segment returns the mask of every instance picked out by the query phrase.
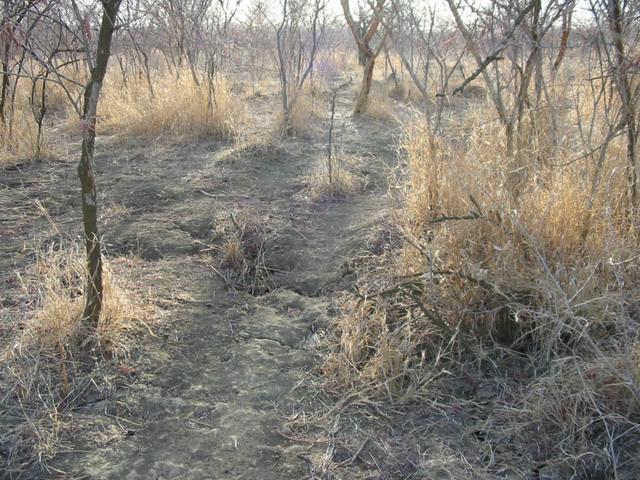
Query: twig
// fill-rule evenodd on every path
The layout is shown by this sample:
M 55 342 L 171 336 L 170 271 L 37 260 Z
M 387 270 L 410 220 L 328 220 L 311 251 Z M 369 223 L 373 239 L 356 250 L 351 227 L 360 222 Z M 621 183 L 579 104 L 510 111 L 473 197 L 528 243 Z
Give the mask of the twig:
M 226 193 L 224 194 L 211 194 L 203 190 L 198 190 L 198 192 L 210 198 L 229 198 L 233 197 L 238 198 L 250 198 L 249 196 L 241 194 Z
M 287 435 L 277 429 L 272 430 L 282 437 L 291 441 L 302 443 L 304 443 L 314 445 L 322 442 L 319 441 L 311 440 L 310 440 L 302 438 L 298 438 Z
M 361 444 L 351 458 L 340 463 L 339 466 L 344 466 L 351 465 L 355 462 L 365 449 L 368 444 L 370 440 L 371 439 L 367 437 Z
M 355 293 L 356 296 L 364 300 L 375 298 L 375 297 L 387 295 L 399 291 L 402 287 L 415 284 L 417 280 L 413 279 L 403 282 L 399 283 L 393 286 L 383 290 L 370 294 L 362 294 L 358 292 Z
M 197 419 L 188 418 L 184 418 L 183 420 L 186 426 L 187 422 L 188 422 L 214 430 L 217 428 L 213 426 L 204 422 L 196 420 Z
M 460 216 L 456 215 L 444 215 L 435 218 L 430 221 L 429 224 L 433 224 L 440 223 L 447 221 L 456 220 L 475 220 L 483 217 L 481 215 L 475 212 L 471 212 L 467 215 Z
M 429 311 L 424 304 L 419 298 L 416 294 L 410 291 L 405 292 L 415 301 L 417 305 L 427 318 L 429 318 L 434 324 L 448 335 L 453 334 L 451 329 L 442 318 L 439 317 L 436 312 Z
M 222 279 L 228 289 L 233 289 L 233 284 L 229 282 L 229 281 L 217 268 L 212 265 L 210 265 L 211 269 Z

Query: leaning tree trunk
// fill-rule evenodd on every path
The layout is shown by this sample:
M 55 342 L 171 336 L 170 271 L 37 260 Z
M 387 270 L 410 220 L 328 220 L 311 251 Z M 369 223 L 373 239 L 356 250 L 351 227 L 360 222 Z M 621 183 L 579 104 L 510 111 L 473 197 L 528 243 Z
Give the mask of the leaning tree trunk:
M 103 1 L 103 13 L 98 41 L 97 52 L 95 64 L 90 73 L 90 79 L 85 88 L 84 93 L 82 128 L 82 146 L 81 157 L 78 167 L 78 173 L 81 185 L 82 199 L 82 208 L 88 272 L 83 320 L 88 327 L 93 329 L 97 327 L 102 306 L 103 295 L 101 247 L 97 221 L 97 200 L 94 170 L 94 152 L 96 132 L 97 106 L 102 85 L 106 72 L 109 59 L 113 33 L 115 29 L 115 21 L 121 0 Z
M 353 115 L 357 116 L 365 113 L 368 107 L 369 95 L 371 88 L 376 57 L 374 56 L 367 56 L 363 71 L 363 75 L 361 87 L 355 105 Z

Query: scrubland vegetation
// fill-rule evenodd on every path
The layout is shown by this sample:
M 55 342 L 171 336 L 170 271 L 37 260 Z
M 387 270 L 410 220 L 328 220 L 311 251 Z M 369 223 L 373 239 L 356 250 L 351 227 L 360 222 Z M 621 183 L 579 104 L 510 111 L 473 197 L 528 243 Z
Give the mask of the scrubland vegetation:
M 640 277 L 638 159 L 640 127 L 640 4 L 626 0 L 489 2 L 314 1 L 108 2 L 4 2 L 0 43 L 3 53 L 0 104 L 0 190 L 6 226 L 0 325 L 1 392 L 0 464 L 7 479 L 66 474 L 57 462 L 77 425 L 75 412 L 116 395 L 117 415 L 104 410 L 129 437 L 145 430 L 148 412 L 135 416 L 122 383 L 150 366 L 143 358 L 161 359 L 154 372 L 187 358 L 188 368 L 216 377 L 230 359 L 235 382 L 261 367 L 259 379 L 290 388 L 265 404 L 249 398 L 250 413 L 272 411 L 301 388 L 307 405 L 287 414 L 287 430 L 273 420 L 246 423 L 254 430 L 242 437 L 238 419 L 212 427 L 205 415 L 175 417 L 204 429 L 203 440 L 217 428 L 240 444 L 266 425 L 284 443 L 308 445 L 304 453 L 276 443 L 284 470 L 273 470 L 275 478 L 413 478 L 632 479 L 640 476 Z M 221 337 L 220 346 L 267 340 L 285 350 L 243 364 L 241 359 L 269 349 L 260 343 L 232 355 L 203 346 L 180 350 L 166 339 L 204 337 L 204 331 Z M 77 156 L 81 190 L 68 210 L 55 185 Z M 313 352 L 312 375 L 296 366 L 294 379 L 279 377 L 292 351 Z M 286 343 L 312 309 L 332 318 L 326 325 L 314 318 L 297 344 Z M 230 452 L 239 467 L 225 479 L 271 468 L 265 464 L 245 466 L 247 453 Z M 108 463 L 92 475 L 119 475 Z M 204 300 L 196 300 L 186 284 L 203 289 Z M 222 396 L 236 389 L 235 383 L 206 398 Z M 226 295 L 203 285 L 220 281 Z M 109 178 L 107 193 L 101 193 L 101 178 Z M 188 403 L 179 394 L 170 408 Z M 186 399 L 192 387 L 176 387 Z M 44 183 L 41 168 L 54 180 Z

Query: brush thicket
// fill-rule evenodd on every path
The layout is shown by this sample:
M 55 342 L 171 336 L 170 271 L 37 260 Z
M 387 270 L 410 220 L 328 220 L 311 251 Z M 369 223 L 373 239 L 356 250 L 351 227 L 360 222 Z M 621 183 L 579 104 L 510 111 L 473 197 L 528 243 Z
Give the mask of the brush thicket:
M 394 213 L 397 231 L 404 242 L 400 249 L 387 255 L 385 276 L 377 271 L 360 282 L 358 295 L 345 302 L 336 326 L 337 338 L 324 368 L 337 383 L 376 395 L 416 400 L 419 396 L 438 397 L 450 380 L 433 381 L 438 376 L 460 375 L 473 365 L 481 374 L 483 363 L 503 371 L 504 378 L 494 372 L 494 382 L 507 385 L 501 400 L 495 399 L 494 427 L 530 432 L 528 437 L 548 446 L 531 456 L 569 461 L 588 451 L 602 451 L 609 469 L 618 461 L 613 452 L 632 463 L 640 418 L 638 319 L 640 287 L 638 240 L 627 200 L 624 145 L 619 138 L 611 143 L 602 171 L 602 182 L 593 190 L 595 167 L 592 158 L 576 160 L 582 147 L 572 135 L 558 142 L 552 138 L 549 116 L 542 110 L 524 119 L 514 158 L 507 155 L 504 129 L 496 122 L 486 121 L 487 104 L 468 108 L 464 120 L 455 126 L 464 136 L 433 135 L 427 125 L 419 121 L 407 126 L 399 154 L 403 161 L 398 209 Z M 525 359 L 518 383 L 506 376 Z M 564 453 L 552 449 L 562 442 Z
M 136 136 L 146 136 L 169 135 L 179 137 L 197 137 L 229 138 L 235 135 L 245 119 L 245 112 L 243 104 L 231 91 L 227 81 L 222 78 L 216 79 L 210 89 L 208 83 L 201 79 L 197 84 L 189 71 L 183 71 L 178 78 L 167 70 L 159 70 L 155 75 L 153 82 L 153 95 L 145 78 L 133 76 L 124 84 L 121 78 L 112 70 L 108 76 L 98 109 L 100 117 L 99 128 L 104 132 Z

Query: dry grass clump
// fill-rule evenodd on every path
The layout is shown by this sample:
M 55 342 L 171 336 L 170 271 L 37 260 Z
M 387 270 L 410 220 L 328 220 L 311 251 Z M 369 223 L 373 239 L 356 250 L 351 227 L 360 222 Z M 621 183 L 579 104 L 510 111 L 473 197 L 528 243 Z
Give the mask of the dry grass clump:
M 543 367 L 539 362 L 530 366 L 534 369 L 516 382 L 506 383 L 507 375 L 499 377 L 495 383 L 502 382 L 502 398 L 495 398 L 489 412 L 480 424 L 494 440 L 492 447 L 510 452 L 498 461 L 506 462 L 524 473 L 539 468 L 544 478 L 635 478 L 640 465 L 638 458 L 638 429 L 640 425 L 640 398 L 636 383 L 628 376 L 638 369 L 628 364 L 629 356 L 623 352 L 619 353 L 610 349 L 599 351 L 593 349 L 570 355 L 558 355 Z M 610 343 L 626 349 L 626 341 L 619 338 Z M 516 355 L 509 355 L 508 359 L 512 361 Z
M 231 213 L 227 219 L 219 223 L 214 235 L 215 245 L 207 245 L 206 251 L 213 251 L 216 255 L 217 265 L 212 267 L 214 271 L 225 283 L 230 290 L 245 290 L 254 295 L 261 295 L 272 289 L 271 270 L 265 265 L 265 258 L 268 234 L 264 225 L 252 210 L 244 210 L 236 214 Z
M 35 81 L 35 85 L 28 75 L 16 79 L 11 86 L 17 90 L 8 94 L 4 125 L 0 122 L 0 166 L 36 160 L 49 159 L 55 156 L 52 148 L 51 119 L 59 112 L 68 107 L 70 101 L 65 88 L 74 96 L 80 93 L 78 86 L 72 82 L 84 82 L 83 74 L 71 68 L 64 68 L 62 73 L 69 81 L 62 80 L 64 84 L 64 89 L 54 76 L 50 76 L 44 85 L 42 80 Z M 39 133 L 36 117 L 42 114 L 42 91 L 45 87 L 44 106 L 45 108 L 41 131 Z M 11 98 L 15 98 L 15 104 L 11 104 Z
M 324 365 L 324 372 L 340 384 L 360 389 L 364 387 L 371 392 L 391 391 L 397 393 L 406 388 L 408 379 L 431 366 L 423 363 L 427 358 L 414 356 L 437 331 L 429 320 L 390 302 L 378 298 L 370 299 L 359 297 L 344 302 L 338 325 L 339 335 L 337 340 L 338 344 Z
M 382 121 L 390 121 L 396 119 L 393 106 L 393 101 L 384 85 L 374 84 L 370 92 L 365 115 L 370 118 Z
M 407 76 L 403 76 L 396 80 L 395 81 L 391 75 L 386 81 L 387 94 L 391 99 L 408 103 L 419 101 L 423 101 L 423 96 L 411 79 Z M 434 91 L 433 94 L 439 93 Z
M 309 86 L 297 98 L 292 110 L 290 119 L 292 131 L 295 136 L 303 137 L 307 137 L 313 133 L 314 129 L 314 120 L 319 116 L 320 102 L 318 96 L 313 94 Z
M 219 161 L 225 164 L 234 164 L 238 162 L 252 161 L 268 163 L 276 163 L 283 158 L 286 153 L 286 146 L 281 135 L 274 135 L 269 131 L 242 130 L 235 140 L 233 148 L 227 150 L 221 154 Z
M 101 117 L 100 126 L 103 130 L 135 136 L 175 135 L 175 136 L 229 138 L 234 136 L 244 121 L 246 115 L 243 106 L 237 97 L 233 95 L 227 82 L 221 78 L 216 81 L 211 94 L 206 83 L 196 84 L 190 73 L 184 71 L 178 80 L 168 72 L 159 72 L 153 82 L 154 93 L 152 97 L 146 80 L 139 78 L 130 78 L 125 86 L 112 71 L 106 82 L 98 110 Z
M 34 460 L 43 466 L 53 457 L 59 445 L 60 437 L 67 427 L 64 411 L 75 406 L 91 388 L 102 388 L 102 376 L 109 375 L 104 359 L 125 362 L 133 345 L 132 333 L 144 328 L 152 312 L 106 262 L 104 272 L 104 304 L 98 328 L 89 332 L 81 320 L 83 305 L 83 285 L 85 278 L 84 254 L 79 246 L 70 246 L 65 249 L 39 252 L 35 264 L 21 279 L 24 300 L 31 303 L 30 307 L 20 309 L 29 311 L 19 318 L 17 310 L 5 320 L 14 322 L 14 337 L 3 339 L 0 352 L 3 368 L 0 372 L 0 381 L 5 392 L 0 400 L 4 412 L 0 436 L 5 472 L 23 473 L 31 467 Z M 94 357 L 95 364 L 89 365 L 87 354 Z
M 245 95 L 245 99 L 256 99 L 265 100 L 271 97 L 279 95 L 280 85 L 278 80 L 270 76 L 251 82 L 246 90 Z
M 16 106 L 15 110 L 11 113 L 4 124 L 0 121 L 0 166 L 9 165 L 22 162 L 45 159 L 51 156 L 48 134 L 44 127 L 39 136 L 37 123 L 33 114 L 29 106 L 20 101 Z
M 620 199 L 625 187 L 623 177 L 610 176 L 590 208 L 588 200 L 590 176 L 573 169 L 555 169 L 537 165 L 529 168 L 537 173 L 526 175 L 527 185 L 516 199 L 510 185 L 512 178 L 502 166 L 507 160 L 500 151 L 500 142 L 488 142 L 487 138 L 499 138 L 499 132 L 490 128 L 474 132 L 462 151 L 440 139 L 431 140 L 427 129 L 416 125 L 409 127 L 404 145 L 408 171 L 403 198 L 404 208 L 398 219 L 398 225 L 406 239 L 399 266 L 401 275 L 437 277 L 438 296 L 436 308 L 452 329 L 459 325 L 470 329 L 517 337 L 513 341 L 535 340 L 535 345 L 546 345 L 545 355 L 552 356 L 563 340 L 558 337 L 580 327 L 578 318 L 586 319 L 590 329 L 602 327 L 618 315 L 613 307 L 618 298 L 610 293 L 620 273 L 617 264 L 634 258 L 635 238 L 628 233 L 628 224 L 620 215 Z M 624 271 L 629 286 L 636 284 L 637 277 L 631 269 Z M 621 159 L 611 158 L 613 164 Z
M 494 403 L 486 428 L 519 433 L 508 440 L 522 455 L 518 461 L 530 466 L 541 461 L 568 463 L 575 473 L 580 468 L 594 476 L 604 463 L 606 476 L 615 471 L 634 471 L 640 440 L 640 390 L 638 360 L 640 274 L 637 237 L 628 214 L 623 152 L 614 142 L 605 161 L 603 180 L 596 190 L 592 189 L 595 172 L 592 163 L 570 161 L 577 155 L 576 143 L 551 145 L 542 117 L 525 128 L 527 137 L 519 139 L 515 158 L 507 158 L 501 126 L 479 120 L 477 109 L 461 125 L 466 131 L 465 142 L 432 135 L 423 123 L 408 126 L 402 145 L 403 164 L 396 224 L 405 246 L 387 257 L 385 271 L 362 280 L 357 296 L 345 303 L 338 323 L 336 344 L 325 367 L 335 381 L 374 394 L 410 399 L 439 397 L 438 389 L 454 389 L 444 405 L 460 408 L 455 399 L 461 394 L 449 379 L 429 387 L 436 376 L 461 377 L 472 365 L 480 377 L 490 368 L 492 381 L 505 392 Z M 581 465 L 590 452 L 598 452 L 597 465 Z M 527 365 L 518 374 L 511 371 L 525 359 Z
M 82 309 L 84 304 L 83 293 L 85 277 L 85 260 L 82 252 L 76 245 L 65 250 L 44 252 L 36 262 L 33 275 L 38 284 L 36 290 L 39 297 L 39 306 L 34 314 L 25 324 L 17 352 L 36 346 L 51 352 L 74 352 L 80 343 L 87 343 L 89 335 L 91 342 L 102 350 L 118 355 L 125 355 L 127 349 L 126 338 L 128 331 L 139 328 L 144 319 L 148 317 L 147 313 L 116 277 L 107 261 L 104 266 L 104 305 L 96 331 L 88 333 L 81 320 Z M 24 286 L 33 290 L 34 286 Z
M 345 166 L 354 162 L 354 159 L 348 157 L 344 158 L 334 156 L 331 161 L 331 173 L 327 159 L 322 159 L 309 179 L 309 195 L 312 201 L 334 201 L 344 199 L 355 194 L 362 189 L 362 181 L 358 176 L 350 172 Z
M 322 106 L 322 94 L 309 84 L 301 91 L 293 94 L 295 99 L 291 107 L 291 111 L 287 126 L 285 123 L 285 116 L 281 107 L 276 113 L 273 121 L 274 129 L 273 133 L 275 137 L 291 136 L 303 138 L 309 138 L 317 129 L 317 122 Z

